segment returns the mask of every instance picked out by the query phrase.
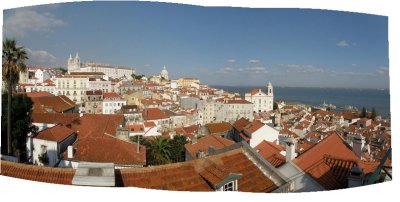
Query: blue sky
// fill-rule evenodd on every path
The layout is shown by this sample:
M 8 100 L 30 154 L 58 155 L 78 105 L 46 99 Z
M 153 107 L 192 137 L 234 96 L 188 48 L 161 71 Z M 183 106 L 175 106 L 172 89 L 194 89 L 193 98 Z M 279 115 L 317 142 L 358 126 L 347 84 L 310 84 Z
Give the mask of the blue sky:
M 82 2 L 30 7 L 4 11 L 3 37 L 17 38 L 18 43 L 26 47 L 30 57 L 29 64 L 44 66 L 66 66 L 68 55 L 78 52 L 82 61 L 95 61 L 101 63 L 134 67 L 138 73 L 147 75 L 158 74 L 165 64 L 171 77 L 197 77 L 204 83 L 215 85 L 263 85 L 269 81 L 280 86 L 322 87 L 377 88 L 389 88 L 388 49 L 388 17 L 381 16 L 323 10 L 301 9 L 266 9 L 192 6 L 166 3 L 130 2 Z

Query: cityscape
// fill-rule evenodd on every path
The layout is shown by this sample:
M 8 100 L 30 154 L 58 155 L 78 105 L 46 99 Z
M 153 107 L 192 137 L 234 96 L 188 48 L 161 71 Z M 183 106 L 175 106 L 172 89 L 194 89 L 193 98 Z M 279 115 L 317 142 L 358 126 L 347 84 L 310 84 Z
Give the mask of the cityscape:
M 159 190 L 204 192 L 223 191 L 274 193 L 309 192 L 345 189 L 392 181 L 391 130 L 387 30 L 387 17 L 332 11 L 313 11 L 305 9 L 251 10 L 232 8 L 201 8 L 159 3 L 116 2 L 61 3 L 53 8 L 42 6 L 12 9 L 4 12 L 2 88 L 1 175 L 34 181 L 68 185 L 103 187 L 134 187 Z M 270 55 L 278 61 L 265 63 L 265 59 L 254 56 L 245 57 L 252 51 L 247 46 L 235 50 L 240 57 L 229 56 L 219 53 L 221 46 L 226 46 L 223 35 L 226 31 L 199 28 L 196 24 L 180 30 L 191 35 L 206 35 L 191 45 L 199 48 L 187 49 L 187 36 L 176 37 L 176 48 L 167 47 L 167 41 L 154 49 L 141 47 L 142 53 L 130 55 L 119 61 L 120 52 L 98 50 L 88 37 L 87 44 L 81 42 L 87 35 L 98 34 L 98 43 L 110 44 L 103 34 L 107 29 L 86 33 L 82 27 L 72 27 L 75 22 L 61 18 L 62 14 L 76 9 L 76 15 L 84 15 L 86 8 L 101 10 L 108 6 L 125 7 L 145 7 L 144 11 L 132 12 L 132 17 L 140 20 L 129 23 L 152 30 L 148 37 L 156 43 L 177 30 L 163 30 L 155 34 L 150 26 L 176 25 L 166 20 L 182 20 L 181 9 L 195 23 L 201 9 L 207 13 L 202 18 L 210 17 L 206 23 L 213 22 L 215 13 L 221 12 L 229 19 L 231 14 L 250 13 L 260 17 L 275 15 L 292 17 L 301 14 L 308 16 L 320 15 L 333 24 L 320 31 L 312 31 L 319 34 L 335 24 L 335 20 L 352 19 L 359 24 L 346 40 L 340 32 L 329 49 L 320 48 L 325 44 L 321 42 L 315 47 L 308 44 L 309 52 L 299 53 L 282 43 L 283 52 L 299 54 L 298 64 L 294 55 L 285 61 L 279 53 Z M 234 28 L 243 34 L 234 39 L 244 41 L 232 46 L 253 45 L 255 50 L 262 51 L 264 44 L 256 45 L 252 40 L 263 35 L 246 29 Z M 70 33 L 56 32 L 59 25 L 80 34 L 71 37 L 82 45 L 51 44 L 51 35 L 64 36 L 68 44 Z M 16 23 L 30 22 L 18 19 L 34 16 L 45 21 L 42 32 Z M 144 20 L 141 16 L 165 9 L 165 22 L 156 17 Z M 354 58 L 354 62 L 341 60 L 328 68 L 321 60 L 335 59 Z M 129 53 L 139 52 L 131 47 L 122 45 L 115 39 L 116 48 Z M 165 47 L 167 52 L 154 52 L 154 61 L 145 61 L 149 52 Z M 364 28 L 371 31 L 371 38 L 356 40 L 357 35 L 364 33 Z M 190 54 L 202 50 L 205 45 L 208 52 L 197 59 Z M 207 64 L 218 57 L 224 64 L 219 67 Z M 61 47 L 54 55 L 43 49 Z M 187 51 L 182 58 L 166 58 Z M 253 23 L 252 16 L 239 24 Z M 38 41 L 27 38 L 29 31 Z M 314 38 L 309 32 L 298 35 Z M 303 18 L 299 26 L 309 26 Z M 367 45 L 361 42 L 372 39 L 376 40 Z M 217 35 L 221 41 L 213 43 Z M 146 42 L 146 33 L 140 34 Z M 320 22 L 316 18 L 313 27 Z M 136 25 L 141 19 L 144 25 Z M 135 27 L 134 31 L 143 32 Z

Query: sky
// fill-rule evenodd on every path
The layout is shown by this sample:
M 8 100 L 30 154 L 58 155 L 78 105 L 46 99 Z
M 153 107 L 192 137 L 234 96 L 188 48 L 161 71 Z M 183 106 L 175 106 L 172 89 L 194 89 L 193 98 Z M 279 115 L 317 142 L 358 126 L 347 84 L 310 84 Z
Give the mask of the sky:
M 158 75 L 165 64 L 170 78 L 189 77 L 199 78 L 203 84 L 237 86 L 262 86 L 270 81 L 276 86 L 362 88 L 389 88 L 388 31 L 388 17 L 348 12 L 310 9 L 299 9 L 208 7 L 163 3 L 137 2 L 76 2 L 3 10 L 3 38 L 15 38 L 18 44 L 25 47 L 29 56 L 28 64 L 36 66 L 66 67 L 69 55 L 78 53 L 83 62 L 93 61 L 106 64 L 135 67 L 137 74 Z

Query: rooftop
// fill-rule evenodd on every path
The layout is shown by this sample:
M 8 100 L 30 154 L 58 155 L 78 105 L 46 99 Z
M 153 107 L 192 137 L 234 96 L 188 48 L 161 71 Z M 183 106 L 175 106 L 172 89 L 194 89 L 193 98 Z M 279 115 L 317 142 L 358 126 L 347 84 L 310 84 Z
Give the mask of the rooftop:
M 50 128 L 45 129 L 41 131 L 34 136 L 34 138 L 51 141 L 54 141 L 60 143 L 71 135 L 74 134 L 74 131 L 62 125 L 57 125 Z
M 210 146 L 211 147 L 215 149 L 221 149 L 227 146 L 229 146 L 234 144 L 236 143 L 232 141 L 218 136 L 216 135 L 208 135 L 208 136 L 198 139 L 196 143 L 189 143 L 185 144 L 185 147 L 186 149 L 190 154 L 193 158 L 196 158 L 196 154 L 200 151 L 208 152 Z
M 223 133 L 228 131 L 231 130 L 232 126 L 230 123 L 226 122 L 223 122 L 219 123 L 210 123 L 205 126 L 209 129 L 210 134 L 214 134 Z

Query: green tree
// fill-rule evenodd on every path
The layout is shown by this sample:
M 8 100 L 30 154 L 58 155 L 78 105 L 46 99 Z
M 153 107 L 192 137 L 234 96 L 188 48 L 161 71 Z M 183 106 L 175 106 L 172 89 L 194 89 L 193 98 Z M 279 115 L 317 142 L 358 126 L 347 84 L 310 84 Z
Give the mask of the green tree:
M 145 76 L 146 75 L 137 75 L 133 73 L 132 75 L 131 73 L 131 77 L 136 80 L 139 80 Z
M 157 138 L 150 141 L 148 147 L 145 148 L 147 148 L 147 152 L 149 152 L 151 159 L 149 159 L 151 164 L 159 165 L 163 164 L 170 163 L 171 159 L 170 145 L 168 140 L 166 138 L 162 137 L 157 137 Z
M 365 118 L 367 116 L 367 112 L 365 107 L 363 107 L 362 110 L 360 117 L 363 118 Z
M 20 158 L 21 161 L 25 161 L 26 157 L 26 141 L 28 133 L 37 133 L 37 128 L 32 124 L 32 120 L 31 118 L 33 102 L 29 97 L 24 94 L 17 94 L 12 97 L 11 112 L 13 115 L 11 120 L 12 124 L 11 137 L 10 141 L 11 143 L 11 154 L 12 154 Z M 8 96 L 7 93 L 2 93 L 2 116 L 1 114 L 2 123 L 1 133 L 5 134 L 7 130 L 7 124 L 10 119 L 6 118 L 8 111 L 4 109 L 8 106 L 8 102 L 5 98 Z M 3 145 L 9 142 L 8 136 L 2 135 L 2 153 L 9 153 Z
M 185 149 L 184 145 L 188 142 L 186 137 L 181 135 L 175 135 L 173 139 L 169 141 L 170 146 L 171 160 L 173 162 L 181 162 L 185 160 Z
M 377 115 L 375 108 L 373 106 L 371 114 L 371 119 L 375 119 Z
M 28 57 L 26 52 L 23 47 L 17 47 L 15 40 L 6 39 L 3 43 L 2 62 L 2 78 L 7 86 L 7 103 L 10 103 L 7 108 L 7 120 L 11 120 L 11 112 L 12 94 L 19 79 L 19 72 L 25 72 L 27 68 L 25 64 L 25 60 L 29 58 Z M 12 154 L 12 144 L 11 139 L 12 141 L 11 135 L 12 131 L 11 130 L 12 126 L 11 125 L 11 121 L 7 121 L 7 154 Z M 15 122 L 12 123 L 16 124 Z
M 275 102 L 273 104 L 273 110 L 277 110 L 278 108 L 278 104 L 279 103 Z

